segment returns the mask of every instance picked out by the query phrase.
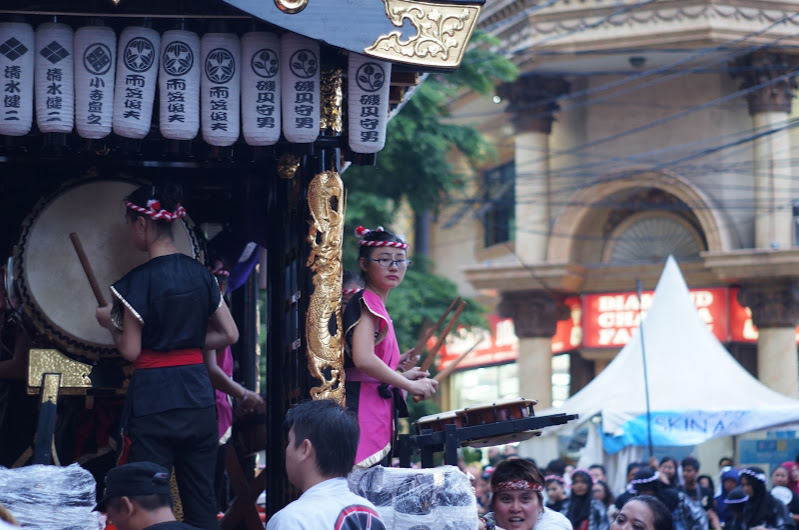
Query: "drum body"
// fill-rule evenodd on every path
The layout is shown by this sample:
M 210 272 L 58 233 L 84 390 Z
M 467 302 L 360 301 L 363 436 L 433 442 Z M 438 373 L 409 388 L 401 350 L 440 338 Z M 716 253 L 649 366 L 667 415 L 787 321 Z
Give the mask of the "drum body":
M 77 233 L 108 304 L 111 300 L 110 286 L 133 268 L 147 261 L 147 253 L 136 249 L 131 241 L 125 215 L 124 199 L 141 184 L 123 180 L 88 180 L 67 186 L 37 204 L 23 224 L 21 237 L 14 253 L 14 275 L 24 312 L 39 330 L 69 354 L 93 360 L 120 357 L 107 330 L 98 324 L 95 317 L 97 303 L 69 236 L 73 232 Z M 174 242 L 180 251 L 199 260 L 204 260 L 204 254 L 190 222 L 184 219 L 173 223 Z
M 446 425 L 453 424 L 457 427 L 462 427 L 464 424 L 463 410 L 455 410 L 440 413 L 419 418 L 414 424 L 416 426 L 418 434 L 422 434 L 423 430 L 428 429 L 434 432 L 444 431 L 446 426 Z

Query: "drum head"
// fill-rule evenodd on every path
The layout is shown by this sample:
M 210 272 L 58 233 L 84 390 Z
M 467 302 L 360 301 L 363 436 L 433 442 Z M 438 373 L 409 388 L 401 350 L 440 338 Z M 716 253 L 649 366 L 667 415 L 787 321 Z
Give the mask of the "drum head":
M 78 235 L 107 303 L 112 301 L 109 287 L 131 269 L 147 261 L 147 254 L 136 249 L 130 239 L 125 217 L 124 198 L 137 188 L 140 184 L 119 180 L 86 181 L 66 187 L 38 204 L 24 223 L 20 242 L 16 248 L 14 270 L 24 311 L 41 331 L 50 337 L 69 353 L 94 359 L 118 356 L 109 332 L 97 323 L 94 313 L 98 305 L 69 236 L 73 231 Z M 175 243 L 180 251 L 201 261 L 204 257 L 189 221 L 174 222 L 173 232 Z

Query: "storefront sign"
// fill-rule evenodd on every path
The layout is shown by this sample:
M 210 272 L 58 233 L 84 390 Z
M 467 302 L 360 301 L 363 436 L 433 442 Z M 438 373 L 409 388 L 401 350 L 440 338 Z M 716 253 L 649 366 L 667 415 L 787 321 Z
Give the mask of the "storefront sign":
M 509 319 L 502 319 L 493 314 L 488 316 L 490 331 L 476 328 L 467 332 L 461 329 L 459 333 L 452 333 L 440 351 L 437 365 L 440 370 L 456 359 L 460 354 L 466 351 L 479 342 L 478 346 L 458 364 L 457 369 L 475 367 L 512 362 L 516 360 L 518 351 L 518 339 L 514 332 L 513 320 Z
M 616 348 L 625 345 L 639 325 L 640 318 L 645 315 L 652 303 L 653 291 L 642 292 L 640 304 L 637 293 L 631 292 L 584 295 L 584 341 L 583 346 L 590 348 Z M 708 288 L 706 289 L 690 289 L 690 295 L 696 306 L 700 316 L 707 325 L 709 330 L 722 342 L 728 342 L 727 288 Z

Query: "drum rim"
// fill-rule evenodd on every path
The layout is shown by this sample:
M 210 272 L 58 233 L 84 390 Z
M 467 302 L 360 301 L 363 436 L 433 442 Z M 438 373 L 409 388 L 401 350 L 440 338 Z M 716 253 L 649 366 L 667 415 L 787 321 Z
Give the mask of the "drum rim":
M 95 177 L 84 177 L 64 183 L 52 193 L 38 200 L 22 222 L 19 239 L 14 246 L 12 259 L 14 260 L 14 276 L 19 293 L 19 304 L 36 329 L 65 350 L 65 353 L 93 360 L 108 358 L 116 359 L 120 356 L 118 350 L 114 347 L 79 339 L 61 329 L 49 317 L 38 301 L 32 296 L 24 266 L 24 247 L 35 222 L 46 208 L 61 196 L 81 186 L 102 182 L 116 182 L 138 186 L 149 185 L 144 181 L 132 178 L 118 177 L 101 178 Z M 194 258 L 205 264 L 205 249 L 195 231 L 195 225 L 188 215 L 179 221 L 185 223 Z

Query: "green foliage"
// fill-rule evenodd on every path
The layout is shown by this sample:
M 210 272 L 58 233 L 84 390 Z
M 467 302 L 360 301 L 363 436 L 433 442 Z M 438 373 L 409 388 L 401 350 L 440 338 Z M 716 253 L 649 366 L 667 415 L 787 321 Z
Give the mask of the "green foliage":
M 414 346 L 426 320 L 430 324 L 435 323 L 451 303 L 458 295 L 457 286 L 448 279 L 428 272 L 426 267 L 415 264 L 408 270 L 402 285 L 391 291 L 387 303 L 387 308 L 392 317 L 400 349 L 404 351 Z M 460 317 L 458 323 L 467 327 L 478 326 L 485 327 L 484 308 L 472 300 L 466 299 L 467 305 Z
M 358 190 L 378 192 L 398 205 L 404 198 L 416 213 L 429 209 L 435 211 L 453 192 L 463 189 L 464 176 L 456 173 L 450 161 L 452 150 L 460 152 L 473 164 L 494 157 L 494 149 L 473 126 L 448 123 L 444 120 L 450 115 L 449 106 L 460 91 L 471 90 L 485 95 L 492 93 L 496 82 L 511 81 L 518 77 L 518 71 L 511 61 L 494 53 L 491 49 L 497 42 L 491 37 L 482 33 L 476 33 L 459 69 L 452 73 L 431 75 L 415 90 L 410 99 L 388 125 L 386 147 L 378 156 L 376 167 L 352 167 L 345 173 L 345 182 L 353 194 Z

